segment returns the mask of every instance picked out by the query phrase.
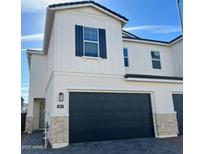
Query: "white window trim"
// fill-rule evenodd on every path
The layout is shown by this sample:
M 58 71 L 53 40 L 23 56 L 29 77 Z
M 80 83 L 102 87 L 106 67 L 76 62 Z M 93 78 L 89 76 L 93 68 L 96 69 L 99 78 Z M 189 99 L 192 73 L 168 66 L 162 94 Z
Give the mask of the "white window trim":
M 152 70 L 157 71 L 162 71 L 162 67 L 161 58 L 161 53 L 159 51 L 151 50 L 150 54 L 151 58 L 151 66 Z M 155 61 L 159 61 L 161 66 L 161 68 L 153 68 L 153 62 L 152 64 L 153 59 Z M 153 52 L 158 52 L 159 54 L 159 59 L 155 58 L 152 58 L 152 54 L 151 53 Z
M 127 68 L 129 67 L 129 55 L 128 51 L 129 51 L 127 47 L 124 47 L 123 50 L 123 55 L 124 67 Z M 125 58 L 127 58 L 128 62 L 128 66 L 125 66 Z M 127 56 L 124 55 L 124 49 L 127 49 Z
M 94 27 L 91 27 L 83 26 L 83 57 L 82 55 L 83 59 L 95 59 L 99 60 L 103 58 L 100 57 L 99 46 L 99 29 L 98 28 L 93 28 L 96 29 L 97 31 L 97 41 L 85 40 L 84 37 L 84 28 L 92 28 Z M 98 56 L 96 57 L 90 56 L 86 56 L 85 53 L 85 42 L 90 43 L 96 43 L 97 45 L 98 52 Z

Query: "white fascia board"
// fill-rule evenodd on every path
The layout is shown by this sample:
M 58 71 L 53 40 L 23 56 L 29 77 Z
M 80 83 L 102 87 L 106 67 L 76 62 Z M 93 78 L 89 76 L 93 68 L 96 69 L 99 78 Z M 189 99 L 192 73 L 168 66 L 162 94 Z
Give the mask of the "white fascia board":
M 53 26 L 54 21 L 54 17 L 55 11 L 50 10 L 47 6 L 46 14 L 45 25 L 44 32 L 43 47 L 43 51 L 46 55 L 47 54 L 50 41 L 51 34 Z
M 33 55 L 27 52 L 27 60 L 29 68 L 29 73 L 30 71 L 30 67 L 31 55 Z
M 32 54 L 39 55 L 44 55 L 44 53 L 43 52 L 39 50 L 35 50 L 27 49 L 27 54 L 31 54 L 30 55 Z
M 182 40 L 183 38 L 184 37 L 180 37 L 180 38 L 176 40 L 169 44 L 169 46 L 170 46 Z
M 134 36 L 122 30 L 122 34 L 123 34 L 130 37 L 135 38 Z
M 29 68 L 29 72 L 30 70 L 30 65 L 31 57 L 33 54 L 38 55 L 44 55 L 44 53 L 42 51 L 38 50 L 27 49 L 26 51 L 27 55 L 27 60 Z
M 150 41 L 140 40 L 133 39 L 123 38 L 123 41 L 133 42 L 142 43 L 149 44 L 160 45 L 165 46 L 169 46 L 169 44 L 157 42 Z
M 151 79 L 137 78 L 127 78 L 124 80 L 128 81 L 132 81 L 147 82 L 152 82 L 167 83 L 176 83 L 181 84 L 184 82 L 181 80 L 174 80 L 160 79 Z
M 109 12 L 93 4 L 89 4 L 91 3 L 87 4 L 79 4 L 81 5 L 77 4 L 79 5 L 74 5 L 62 6 L 51 8 L 48 9 L 50 10 L 57 11 L 58 10 L 62 10 L 74 8 L 78 8 L 82 7 L 91 6 L 109 15 L 119 20 L 123 23 L 123 25 L 127 23 L 127 21 Z

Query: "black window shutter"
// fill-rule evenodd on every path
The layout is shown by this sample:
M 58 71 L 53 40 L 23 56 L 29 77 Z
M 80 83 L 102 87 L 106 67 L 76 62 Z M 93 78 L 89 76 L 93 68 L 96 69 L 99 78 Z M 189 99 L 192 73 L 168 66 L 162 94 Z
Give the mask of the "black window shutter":
M 99 29 L 99 43 L 100 57 L 104 59 L 108 58 L 107 57 L 106 48 L 106 34 L 105 29 Z
M 75 25 L 75 49 L 76 51 L 75 52 L 76 56 L 83 56 L 83 26 Z

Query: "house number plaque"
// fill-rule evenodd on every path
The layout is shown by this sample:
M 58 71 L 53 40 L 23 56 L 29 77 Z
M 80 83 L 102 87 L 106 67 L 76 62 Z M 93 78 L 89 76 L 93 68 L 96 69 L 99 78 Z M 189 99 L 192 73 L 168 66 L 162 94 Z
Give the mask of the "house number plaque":
M 59 104 L 58 103 L 57 108 L 64 108 L 64 105 L 63 104 Z

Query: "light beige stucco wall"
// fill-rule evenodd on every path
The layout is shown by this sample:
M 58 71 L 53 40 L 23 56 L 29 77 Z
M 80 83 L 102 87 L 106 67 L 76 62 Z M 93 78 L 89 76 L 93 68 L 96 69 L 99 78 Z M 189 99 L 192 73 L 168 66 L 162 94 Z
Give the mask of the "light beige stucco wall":
M 54 89 L 54 81 L 51 77 L 48 81 L 48 83 L 46 89 L 46 98 L 45 102 L 46 100 L 45 113 L 45 122 L 48 122 L 48 125 L 51 126 L 51 120 L 52 112 L 52 108 L 54 104 L 54 96 L 55 98 Z M 48 131 L 48 136 L 50 140 L 50 136 L 51 134 L 50 135 L 51 132 L 49 128 Z
M 174 65 L 175 74 L 178 76 L 183 77 L 183 40 L 179 40 L 181 41 L 178 41 L 175 43 L 170 47 L 171 49 L 172 54 L 172 58 Z
M 30 67 L 30 72 L 29 89 L 29 93 L 28 108 L 28 112 L 27 116 L 29 116 L 33 117 L 33 108 L 34 98 L 45 98 L 46 93 L 45 88 L 46 90 L 47 74 L 47 56 L 41 55 L 32 54 L 31 58 Z
M 55 72 L 54 75 L 53 80 L 59 84 L 55 84 L 54 91 L 54 99 L 53 103 L 52 112 L 55 114 L 62 114 L 66 115 L 68 112 L 69 107 L 68 106 L 69 99 L 68 96 L 68 92 L 71 91 L 89 91 L 113 92 L 136 92 L 134 93 L 141 92 L 148 92 L 153 94 L 153 100 L 155 104 L 155 112 L 164 113 L 173 113 L 174 111 L 172 99 L 172 94 L 173 92 L 177 92 L 182 93 L 183 89 L 182 84 L 180 83 L 173 83 L 145 82 L 129 81 L 125 81 L 124 77 L 122 76 L 112 76 L 92 75 L 94 74 L 86 75 L 73 73 L 59 72 Z M 58 100 L 58 93 L 63 91 L 64 95 L 64 109 L 57 109 L 56 106 L 60 103 Z
M 54 46 L 55 52 L 53 56 L 54 57 L 53 66 L 54 64 L 53 71 L 79 72 L 85 73 L 108 74 L 124 74 L 123 64 L 123 60 L 121 52 L 122 50 L 122 40 L 121 23 L 117 20 L 93 8 L 89 7 L 90 8 L 85 8 L 66 10 L 58 11 L 55 13 L 54 28 L 55 37 L 54 42 Z M 75 25 L 80 25 L 97 28 L 102 28 L 106 30 L 107 57 L 107 59 L 103 59 L 98 61 L 94 60 L 85 60 L 81 57 L 75 57 Z
M 54 25 L 51 33 L 50 41 L 48 49 L 47 58 L 47 64 L 46 62 L 47 68 L 47 85 L 49 80 L 49 79 L 52 73 L 55 69 L 56 63 L 55 55 L 57 51 L 55 49 L 55 39 L 56 41 L 55 34 L 55 27 Z
M 171 115 L 175 115 L 176 113 L 174 110 L 172 97 L 172 93 L 183 93 L 182 83 L 170 83 L 148 82 L 126 81 L 123 76 L 104 75 L 88 74 L 76 73 L 58 72 L 54 72 L 52 79 L 55 83 L 53 89 L 53 94 L 52 99 L 53 97 L 51 112 L 51 116 L 56 117 L 69 117 L 69 92 L 103 92 L 108 93 L 106 92 L 117 93 L 149 93 L 151 97 L 151 101 L 155 134 L 156 137 L 160 137 L 157 130 L 157 126 L 156 115 L 161 114 Z M 59 92 L 64 92 L 64 101 L 59 103 L 58 97 Z M 57 104 L 63 104 L 65 108 L 57 108 Z M 64 144 L 66 143 L 62 143 L 62 145 Z
M 66 98 L 66 94 L 68 93 L 68 89 L 83 89 L 102 89 L 109 90 L 107 89 L 116 90 L 145 91 L 152 91 L 155 98 L 159 104 L 156 110 L 158 112 L 173 112 L 173 106 L 171 96 L 172 89 L 182 91 L 182 84 L 168 83 L 170 84 L 160 83 L 153 83 L 125 81 L 123 76 L 125 73 L 170 76 L 176 76 L 173 63 L 171 49 L 170 47 L 140 43 L 122 42 L 121 23 L 115 19 L 90 7 L 82 8 L 58 11 L 55 14 L 54 26 L 48 53 L 48 72 L 50 72 L 48 77 L 53 83 L 53 88 L 49 88 L 50 81 L 47 88 L 47 96 L 46 96 L 48 103 L 52 105 L 49 111 L 53 114 L 68 114 L 68 106 L 65 105 L 64 109 L 55 109 L 58 103 L 58 96 L 59 92 L 63 92 L 65 94 L 65 102 L 68 102 L 68 98 Z M 75 56 L 75 25 L 80 25 L 106 29 L 107 53 L 107 59 L 98 60 L 96 59 L 83 59 L 85 58 Z M 152 70 L 151 56 L 150 51 L 153 50 L 160 51 L 162 70 Z M 123 47 L 128 47 L 129 53 L 130 68 L 126 69 L 124 68 L 123 57 Z
M 123 46 L 124 48 L 128 48 L 129 66 L 130 67 L 126 68 L 126 72 L 129 74 L 140 74 L 166 76 L 176 76 L 175 70 L 172 58 L 172 54 L 170 48 L 170 47 L 159 45 L 149 44 L 127 41 L 124 40 L 123 42 Z M 161 64 L 161 69 L 153 69 L 152 66 L 151 51 L 158 51 L 160 52 Z
M 33 126 L 34 128 L 32 129 L 39 129 L 39 121 L 40 113 L 39 115 L 40 109 L 40 102 L 35 101 L 33 105 Z

